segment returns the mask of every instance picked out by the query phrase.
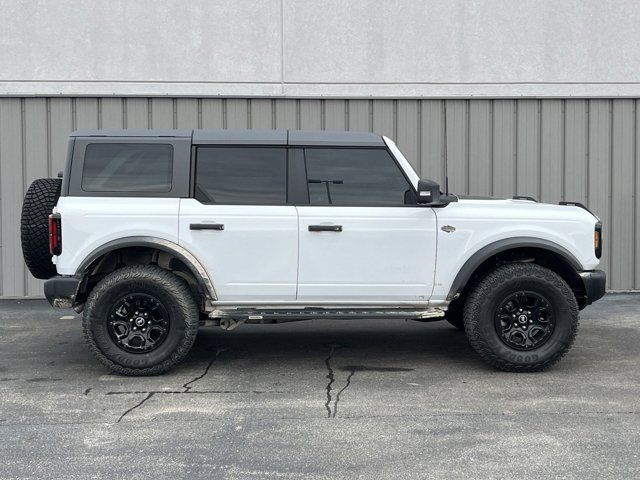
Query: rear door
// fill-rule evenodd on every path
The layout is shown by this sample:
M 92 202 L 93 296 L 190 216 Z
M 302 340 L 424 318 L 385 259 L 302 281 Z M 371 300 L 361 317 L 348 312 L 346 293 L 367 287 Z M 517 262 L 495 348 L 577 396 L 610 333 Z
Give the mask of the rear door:
M 199 146 L 195 153 L 195 198 L 181 199 L 179 221 L 179 242 L 199 259 L 208 271 L 214 285 L 219 301 L 236 303 L 292 301 L 296 299 L 298 248 L 298 222 L 296 208 L 288 202 L 287 174 L 288 164 L 286 147 L 236 146 Z
M 386 148 L 306 148 L 304 156 L 309 205 L 298 207 L 300 248 L 298 299 L 307 302 L 348 303 L 422 304 L 428 301 L 433 288 L 436 248 L 436 219 L 432 208 L 416 205 L 414 189 Z

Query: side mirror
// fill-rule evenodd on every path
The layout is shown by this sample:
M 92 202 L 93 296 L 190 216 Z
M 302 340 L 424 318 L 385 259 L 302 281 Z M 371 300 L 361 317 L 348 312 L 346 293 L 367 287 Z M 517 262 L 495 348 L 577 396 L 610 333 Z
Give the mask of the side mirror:
M 417 203 L 422 204 L 426 204 L 439 203 L 440 197 L 440 187 L 438 183 L 434 181 L 425 179 L 420 179 L 418 182 L 417 199 Z
M 454 195 L 447 195 L 441 194 L 439 184 L 433 180 L 423 179 L 419 179 L 417 187 L 417 204 L 428 205 L 434 207 L 442 207 L 452 202 L 458 201 Z

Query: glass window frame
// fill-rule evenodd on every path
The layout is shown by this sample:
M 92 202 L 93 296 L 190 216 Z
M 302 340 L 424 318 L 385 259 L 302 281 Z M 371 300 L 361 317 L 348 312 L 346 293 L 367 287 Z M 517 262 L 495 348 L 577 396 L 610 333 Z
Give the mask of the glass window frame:
M 190 197 L 204 205 L 216 206 L 217 205 L 226 205 L 245 206 L 249 207 L 254 206 L 292 206 L 296 204 L 292 201 L 291 194 L 292 190 L 291 165 L 291 149 L 284 145 L 263 145 L 241 144 L 220 144 L 216 145 L 193 145 L 191 161 L 191 168 Z M 197 172 L 198 154 L 199 150 L 222 149 L 230 149 L 228 148 L 249 149 L 276 149 L 285 151 L 285 203 L 249 203 L 227 202 L 206 202 L 196 198 L 196 186 Z
M 175 155 L 174 148 L 170 143 L 162 143 L 158 142 L 150 143 L 144 143 L 122 142 L 114 141 L 112 142 L 98 142 L 88 143 L 85 148 L 83 167 L 80 184 L 80 188 L 84 193 L 95 194 L 107 194 L 120 193 L 127 194 L 138 193 L 143 195 L 150 194 L 166 194 L 171 191 L 173 183 L 174 159 Z M 146 190 L 134 189 L 124 190 L 94 189 L 88 189 L 85 185 L 85 176 L 87 159 L 90 148 L 103 145 L 113 146 L 116 145 L 120 146 L 133 145 L 137 147 L 149 145 L 155 147 L 159 146 L 168 147 L 169 159 L 169 181 L 165 188 L 157 190 Z
M 157 137 L 115 136 L 108 136 L 74 137 L 70 163 L 66 168 L 69 174 L 67 178 L 63 178 L 63 183 L 67 183 L 67 196 L 76 197 L 106 197 L 110 198 L 123 197 L 152 198 L 189 198 L 189 188 L 190 170 L 189 165 L 191 141 L 191 137 L 162 137 L 161 141 Z M 101 143 L 136 144 L 155 143 L 169 144 L 173 147 L 172 170 L 172 181 L 171 190 L 167 192 L 131 191 L 85 191 L 81 188 L 86 147 L 91 144 L 98 144 Z
M 328 146 L 309 146 L 303 147 L 304 177 L 304 187 L 306 191 L 306 202 L 298 205 L 317 207 L 336 207 L 347 208 L 351 207 L 368 208 L 391 208 L 418 207 L 422 208 L 424 206 L 417 203 L 417 193 L 415 187 L 390 150 L 385 147 L 379 147 L 339 146 Z M 414 194 L 414 202 L 405 204 L 369 204 L 365 203 L 359 204 L 342 205 L 338 204 L 311 204 L 310 197 L 307 170 L 307 151 L 312 150 L 320 150 L 318 149 L 331 150 L 381 150 L 385 151 L 406 182 L 409 187 Z

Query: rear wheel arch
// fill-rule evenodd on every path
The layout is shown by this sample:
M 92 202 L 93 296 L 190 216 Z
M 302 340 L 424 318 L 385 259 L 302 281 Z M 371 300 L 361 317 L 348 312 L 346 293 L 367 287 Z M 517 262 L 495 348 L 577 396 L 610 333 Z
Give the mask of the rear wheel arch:
M 472 287 L 476 282 L 490 271 L 503 264 L 512 263 L 533 263 L 538 264 L 558 274 L 571 288 L 581 309 L 587 305 L 584 283 L 577 272 L 583 268 L 575 256 L 565 248 L 551 241 L 537 238 L 519 237 L 518 238 L 506 239 L 492 243 L 480 249 L 467 260 L 456 276 L 447 297 L 450 302 L 463 302 Z
M 142 237 L 128 237 L 110 241 L 99 247 L 86 257 L 76 270 L 75 276 L 83 279 L 76 303 L 82 303 L 88 296 L 95 284 L 106 274 L 124 265 L 149 264 L 155 264 L 178 275 L 195 287 L 204 304 L 215 301 L 217 297 L 211 278 L 202 264 L 188 250 L 173 242 L 162 238 Z

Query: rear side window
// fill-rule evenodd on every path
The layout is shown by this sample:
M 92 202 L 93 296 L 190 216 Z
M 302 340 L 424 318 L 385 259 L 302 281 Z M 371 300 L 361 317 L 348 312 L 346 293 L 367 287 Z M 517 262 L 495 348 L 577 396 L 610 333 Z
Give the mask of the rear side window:
M 269 205 L 287 204 L 287 158 L 286 149 L 282 148 L 212 147 L 202 147 L 197 149 L 196 165 L 195 198 L 203 203 Z
M 173 147 L 167 144 L 103 143 L 93 143 L 86 146 L 82 178 L 82 190 L 89 192 L 146 192 L 155 193 L 170 192 L 172 184 L 173 154 Z
M 305 154 L 310 205 L 367 206 L 398 206 L 415 203 L 415 195 L 414 191 L 391 156 L 383 149 L 351 148 L 307 148 Z

